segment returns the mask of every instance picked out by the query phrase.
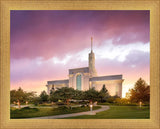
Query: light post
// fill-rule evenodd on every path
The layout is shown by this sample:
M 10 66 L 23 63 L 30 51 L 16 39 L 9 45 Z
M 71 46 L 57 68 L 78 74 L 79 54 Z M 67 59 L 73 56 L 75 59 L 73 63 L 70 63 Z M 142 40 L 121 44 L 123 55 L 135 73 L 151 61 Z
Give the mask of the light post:
M 140 103 L 140 109 L 142 105 L 142 104 L 141 100 Z
M 96 115 L 96 113 L 92 111 L 93 107 L 92 103 L 91 105 L 90 103 L 90 115 Z
M 28 105 L 28 101 L 26 101 L 26 105 Z
M 19 110 L 21 107 L 20 108 L 20 103 L 19 99 L 17 103 Z
M 92 111 L 92 109 L 93 105 L 91 103 L 90 108 L 91 113 Z

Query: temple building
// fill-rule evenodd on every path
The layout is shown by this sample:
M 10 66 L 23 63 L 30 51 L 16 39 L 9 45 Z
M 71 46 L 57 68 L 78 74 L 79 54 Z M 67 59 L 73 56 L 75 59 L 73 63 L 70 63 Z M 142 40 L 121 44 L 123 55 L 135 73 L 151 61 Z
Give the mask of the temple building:
M 71 87 L 75 89 L 82 90 L 84 91 L 89 89 L 90 88 L 94 87 L 97 90 L 101 90 L 104 84 L 107 89 L 110 95 L 113 96 L 118 95 L 116 96 L 122 97 L 122 84 L 124 79 L 122 79 L 122 75 L 120 75 L 98 76 L 96 71 L 95 64 L 95 55 L 92 49 L 93 38 L 91 36 L 91 51 L 89 54 L 89 58 L 88 67 L 84 67 L 80 68 L 69 69 L 69 79 L 63 80 L 59 80 L 47 81 L 47 93 L 49 94 L 51 89 L 55 89 L 63 87 Z

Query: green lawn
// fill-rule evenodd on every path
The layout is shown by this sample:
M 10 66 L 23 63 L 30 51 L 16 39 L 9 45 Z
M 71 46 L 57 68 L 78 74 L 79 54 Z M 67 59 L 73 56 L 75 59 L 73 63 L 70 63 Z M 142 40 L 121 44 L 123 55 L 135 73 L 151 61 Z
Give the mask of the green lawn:
M 144 106 L 141 108 L 137 106 L 110 106 L 110 109 L 106 111 L 100 112 L 95 115 L 86 115 L 74 117 L 66 118 L 63 119 L 149 119 L 150 117 L 150 113 L 149 106 Z M 64 114 L 76 113 L 77 112 L 89 111 L 89 107 L 77 107 L 70 109 L 71 108 L 62 107 L 60 108 L 27 108 L 17 109 L 11 108 L 11 119 L 29 118 L 34 117 L 48 116 Z M 98 109 L 101 107 L 99 106 L 96 107 L 95 106 L 93 110 Z
M 66 118 L 63 119 L 149 119 L 150 117 L 150 113 L 149 106 L 144 106 L 141 108 L 137 106 L 110 106 L 110 109 L 102 112 L 100 112 L 95 115 L 86 115 L 74 117 Z
M 11 120 L 12 119 L 28 118 L 34 117 L 49 116 L 57 115 L 66 114 L 81 112 L 85 111 L 89 111 L 91 109 L 88 107 L 75 107 L 71 109 L 66 107 L 54 108 L 31 108 L 25 107 L 27 108 L 23 108 L 19 110 L 20 109 L 11 108 L 10 113 Z M 101 106 L 97 106 L 93 108 L 93 110 L 101 108 L 99 107 Z

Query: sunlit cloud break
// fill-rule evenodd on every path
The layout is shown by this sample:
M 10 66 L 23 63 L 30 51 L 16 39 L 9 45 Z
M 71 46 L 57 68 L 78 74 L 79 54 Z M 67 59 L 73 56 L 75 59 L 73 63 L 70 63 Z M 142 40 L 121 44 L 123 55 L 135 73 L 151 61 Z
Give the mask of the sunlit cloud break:
M 96 57 L 99 58 L 110 59 L 114 60 L 113 59 L 119 60 L 117 61 L 124 62 L 126 58 L 126 57 L 131 51 L 136 50 L 144 52 L 149 52 L 150 50 L 149 42 L 145 44 L 140 42 L 137 42 L 133 44 L 119 45 L 114 45 L 112 42 L 112 40 L 108 40 L 106 41 L 105 41 L 103 45 L 100 46 L 95 48 Z
M 95 46 L 93 47 L 95 54 L 96 58 L 109 59 L 114 60 L 114 59 L 120 62 L 124 62 L 126 60 L 126 56 L 132 51 L 137 51 L 148 52 L 149 54 L 150 50 L 150 44 L 149 42 L 145 44 L 140 42 L 135 43 L 131 44 L 123 45 L 114 45 L 112 42 L 112 40 L 107 40 L 100 46 Z M 61 63 L 65 64 L 72 59 L 71 58 L 71 57 L 78 60 L 83 61 L 87 61 L 88 59 L 88 53 L 90 52 L 90 48 L 85 48 L 84 50 L 77 52 L 77 54 L 70 55 L 66 55 L 62 60 L 61 58 L 61 61 L 59 61 L 60 59 L 57 58 L 57 57 L 54 57 L 54 59 L 56 58 L 57 62 L 56 60 L 55 63 Z

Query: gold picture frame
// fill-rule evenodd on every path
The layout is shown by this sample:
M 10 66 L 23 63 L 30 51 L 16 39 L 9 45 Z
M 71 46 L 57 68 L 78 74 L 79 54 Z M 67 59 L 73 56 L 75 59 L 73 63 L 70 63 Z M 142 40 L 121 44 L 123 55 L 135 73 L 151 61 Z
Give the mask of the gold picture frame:
M 108 129 L 119 128 L 123 129 L 130 128 L 138 129 L 136 128 L 145 129 L 151 128 L 156 129 L 160 128 L 159 120 L 160 122 L 160 36 L 159 38 L 160 30 L 160 23 L 159 25 L 160 17 L 160 1 L 158 0 L 114 0 L 90 0 L 92 1 L 86 0 L 52 0 L 0 0 L 1 3 L 0 6 L 1 11 L 0 12 L 1 31 L 0 54 L 0 125 L 1 129 L 8 129 L 12 128 L 21 129 L 23 128 L 28 129 L 28 128 L 33 129 L 40 129 L 44 128 L 48 129 L 55 128 L 70 128 L 68 129 L 75 128 L 73 129 L 80 128 L 82 129 L 87 128 L 110 128 Z M 10 119 L 10 10 L 150 10 L 150 85 L 151 89 L 150 104 L 150 119 Z

